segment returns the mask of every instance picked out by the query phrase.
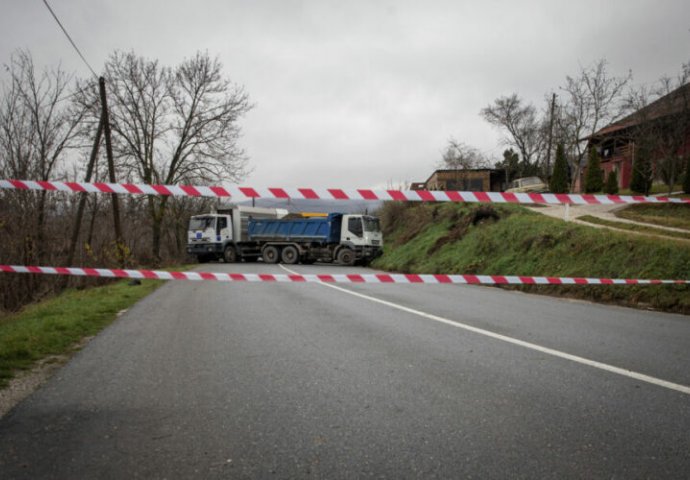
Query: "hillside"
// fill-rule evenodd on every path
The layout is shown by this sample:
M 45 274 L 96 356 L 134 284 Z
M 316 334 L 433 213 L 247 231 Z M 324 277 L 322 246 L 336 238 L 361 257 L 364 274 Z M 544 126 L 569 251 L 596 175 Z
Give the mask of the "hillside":
M 414 273 L 455 273 L 592 277 L 690 279 L 690 246 L 685 242 L 652 239 L 581 226 L 546 217 L 514 205 L 417 204 L 391 203 L 384 204 L 379 212 L 386 240 L 384 255 L 375 262 L 374 267 L 387 270 Z M 664 286 L 543 286 L 510 287 L 533 292 L 690 314 L 690 285 L 668 285 Z

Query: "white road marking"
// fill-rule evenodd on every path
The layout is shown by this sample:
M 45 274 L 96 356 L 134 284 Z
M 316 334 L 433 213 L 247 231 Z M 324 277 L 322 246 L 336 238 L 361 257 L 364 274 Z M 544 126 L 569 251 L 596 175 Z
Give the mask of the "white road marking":
M 591 367 L 606 371 L 690 395 L 690 387 L 685 385 L 675 383 L 633 371 L 552 349 L 504 335 L 424 312 L 391 302 L 356 292 L 331 284 L 323 282 L 316 282 L 322 285 L 361 298 L 445 324 L 519 346 Z M 292 274 L 300 274 L 280 265 L 283 269 Z

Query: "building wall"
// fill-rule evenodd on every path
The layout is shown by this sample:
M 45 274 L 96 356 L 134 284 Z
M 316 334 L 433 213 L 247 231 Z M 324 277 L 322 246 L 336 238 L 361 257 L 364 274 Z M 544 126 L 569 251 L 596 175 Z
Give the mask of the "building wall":
M 628 157 L 619 157 L 602 163 L 601 166 L 604 173 L 604 180 L 606 180 L 611 172 L 615 171 L 617 175 L 617 180 L 619 188 L 629 188 L 632 177 L 632 160 Z
M 483 171 L 467 171 L 460 170 L 456 171 L 435 171 L 426 183 L 427 190 L 451 190 L 474 191 L 491 191 L 491 173 L 489 170 Z
M 632 141 L 614 152 L 614 155 L 608 158 L 602 159 L 601 166 L 605 173 L 605 179 L 611 171 L 616 170 L 618 173 L 618 184 L 620 189 L 626 189 L 630 187 L 633 171 L 633 165 L 635 157 L 635 145 Z M 684 159 L 690 152 L 690 132 L 687 141 L 679 150 L 678 155 Z M 652 153 L 652 168 L 656 171 L 658 162 L 664 159 L 663 153 L 659 152 Z M 685 166 L 680 165 L 681 169 Z
M 593 144 L 605 154 L 601 161 L 601 167 L 607 176 L 613 170 L 618 170 L 618 180 L 619 188 L 624 189 L 629 188 L 632 178 L 635 155 L 635 142 L 630 139 L 625 140 L 620 138 L 616 139 L 614 135 L 597 139 L 594 143 L 590 141 L 588 145 L 588 150 Z M 690 132 L 689 130 L 684 145 L 680 147 L 677 153 L 678 156 L 684 158 L 690 153 Z M 652 153 L 652 167 L 655 172 L 659 161 L 664 159 L 665 155 L 663 151 L 657 151 Z M 613 147 L 608 153 L 607 150 L 613 143 Z M 586 166 L 583 170 L 583 174 L 586 175 Z

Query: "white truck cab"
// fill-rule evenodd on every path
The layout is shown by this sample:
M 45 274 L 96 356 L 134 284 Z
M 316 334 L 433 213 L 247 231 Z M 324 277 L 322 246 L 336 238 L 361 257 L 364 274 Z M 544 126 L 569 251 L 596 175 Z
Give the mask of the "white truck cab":
M 187 238 L 187 253 L 196 256 L 200 262 L 205 262 L 210 260 L 222 258 L 230 262 L 235 261 L 238 254 L 242 255 L 246 253 L 238 251 L 241 246 L 241 242 L 247 241 L 247 225 L 250 217 L 259 218 L 281 218 L 287 215 L 288 211 L 284 209 L 273 209 L 244 206 L 229 206 L 231 207 L 220 208 L 211 213 L 193 216 L 190 219 Z M 248 257 L 258 257 L 258 252 L 246 252 Z
M 343 218 L 341 233 L 341 244 L 351 244 L 356 247 L 360 247 L 377 246 L 381 248 L 383 240 L 378 218 L 366 215 L 344 215 Z

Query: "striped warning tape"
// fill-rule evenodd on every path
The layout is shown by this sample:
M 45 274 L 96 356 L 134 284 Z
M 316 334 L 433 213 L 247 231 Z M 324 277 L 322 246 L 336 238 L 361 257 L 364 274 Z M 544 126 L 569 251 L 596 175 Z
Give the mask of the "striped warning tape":
M 274 199 L 341 200 L 415 201 L 428 202 L 512 203 L 531 204 L 573 204 L 577 205 L 596 204 L 667 203 L 690 203 L 690 198 L 677 198 L 621 195 L 598 195 L 530 193 L 480 192 L 410 190 L 335 189 L 321 188 L 256 188 L 236 186 L 195 186 L 98 183 L 19 180 L 0 180 L 0 189 L 39 190 L 75 193 L 80 192 L 205 197 L 248 199 L 255 198 Z
M 0 265 L 0 272 L 80 276 L 110 278 L 209 281 L 232 282 L 287 282 L 366 283 L 431 284 L 538 285 L 631 285 L 690 284 L 690 280 L 628 279 L 570 277 L 524 276 L 449 274 L 389 274 L 385 273 L 365 274 L 272 274 L 250 273 L 188 272 L 174 272 L 155 270 L 141 270 L 64 267 Z

